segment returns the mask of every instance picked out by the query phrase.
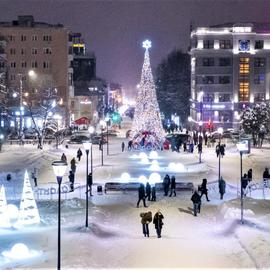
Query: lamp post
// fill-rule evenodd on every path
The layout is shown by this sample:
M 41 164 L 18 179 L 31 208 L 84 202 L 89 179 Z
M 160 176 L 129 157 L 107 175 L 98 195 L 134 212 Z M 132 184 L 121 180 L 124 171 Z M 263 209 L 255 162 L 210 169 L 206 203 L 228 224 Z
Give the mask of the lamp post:
M 109 139 L 108 126 L 110 118 L 108 117 L 105 118 L 106 126 L 106 131 L 107 145 L 107 157 L 109 154 Z
M 101 131 L 101 141 L 100 145 L 101 149 L 100 148 L 101 152 L 101 163 L 102 167 L 104 165 L 103 163 L 104 159 L 103 152 L 103 141 L 104 143 L 103 136 L 103 129 L 105 128 L 106 124 L 107 123 L 103 120 L 100 121 Z
M 86 217 L 85 226 L 88 227 L 88 160 L 89 152 L 90 148 L 92 150 L 92 143 L 90 142 L 85 142 L 84 141 L 83 146 L 86 152 Z M 91 161 L 92 159 L 92 151 L 91 152 Z
M 92 178 L 93 180 L 93 162 L 92 149 L 93 145 L 91 145 L 90 161 L 91 163 L 90 162 L 91 166 L 91 170 Z M 95 128 L 92 126 L 91 125 L 88 129 L 89 133 L 90 133 L 90 137 L 92 138 L 92 134 L 95 132 Z
M 19 95 L 20 101 L 19 99 L 20 113 L 20 126 L 19 131 L 20 145 L 22 145 L 22 117 L 23 103 L 22 96 L 23 92 L 22 87 L 22 74 L 18 74 L 20 81 L 20 86 L 19 91 L 20 89 Z
M 54 161 L 52 164 L 53 170 L 55 175 L 57 179 L 58 187 L 58 250 L 57 265 L 57 269 L 60 270 L 61 268 L 61 187 L 62 179 L 64 175 L 67 168 L 67 163 L 62 161 Z
M 223 133 L 223 128 L 221 127 L 220 126 L 217 130 L 219 134 L 219 145 L 218 143 L 219 151 L 219 175 L 218 179 L 220 180 L 221 176 L 221 155 L 220 151 L 221 141 L 221 136 Z
M 200 122 L 203 123 L 203 97 L 204 93 L 205 92 L 201 91 L 199 93 L 198 99 L 200 102 Z M 200 133 L 202 133 L 202 123 L 200 126 Z
M 243 217 L 244 211 L 244 198 L 243 183 L 242 179 L 243 171 L 242 157 L 244 153 L 250 153 L 250 143 L 246 140 L 241 142 L 240 142 L 236 144 L 238 150 L 240 154 L 240 178 L 241 184 L 240 182 L 241 194 L 241 221 L 242 225 L 244 222 Z

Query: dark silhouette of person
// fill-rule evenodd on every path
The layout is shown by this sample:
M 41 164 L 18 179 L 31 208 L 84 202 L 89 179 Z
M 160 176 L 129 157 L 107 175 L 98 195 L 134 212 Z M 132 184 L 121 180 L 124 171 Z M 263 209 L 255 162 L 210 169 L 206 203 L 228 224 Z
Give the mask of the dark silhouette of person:
M 197 216 L 197 213 L 200 213 L 201 207 L 201 197 L 198 193 L 196 189 L 195 190 L 191 198 L 191 200 L 193 203 L 193 208 L 194 216 Z
M 161 238 L 161 232 L 163 224 L 163 221 L 161 221 L 165 218 L 164 217 L 160 211 L 159 209 L 158 211 L 154 216 L 153 223 L 154 223 L 157 234 L 157 237 L 160 238 Z
M 144 207 L 147 207 L 145 201 L 145 188 L 144 184 L 141 183 L 138 189 L 138 197 L 137 208 L 139 208 L 139 204 L 142 199 L 143 201 Z
M 208 197 L 207 181 L 207 180 L 208 179 L 204 178 L 201 185 L 201 198 L 204 194 L 206 197 L 207 201 L 210 201 Z

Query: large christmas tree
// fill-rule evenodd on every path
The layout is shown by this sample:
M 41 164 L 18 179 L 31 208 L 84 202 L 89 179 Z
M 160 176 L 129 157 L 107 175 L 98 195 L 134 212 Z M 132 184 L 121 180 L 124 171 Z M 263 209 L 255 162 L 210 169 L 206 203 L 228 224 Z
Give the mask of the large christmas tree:
M 143 48 L 145 48 L 144 61 L 142 69 L 141 80 L 139 86 L 138 96 L 137 97 L 135 111 L 132 130 L 134 135 L 134 137 L 138 137 L 138 134 L 151 134 L 154 136 L 154 140 L 160 144 L 163 142 L 164 137 L 164 133 L 161 121 L 160 112 L 158 104 L 156 95 L 156 91 L 153 77 L 151 69 L 149 53 L 149 48 L 151 48 L 151 41 L 147 40 L 143 42 Z M 151 140 L 153 143 L 153 136 Z

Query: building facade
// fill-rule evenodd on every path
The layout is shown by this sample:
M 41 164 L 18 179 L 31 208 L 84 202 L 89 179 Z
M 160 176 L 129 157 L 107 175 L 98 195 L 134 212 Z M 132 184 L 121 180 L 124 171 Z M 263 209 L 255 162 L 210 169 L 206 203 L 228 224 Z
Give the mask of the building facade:
M 262 102 L 269 99 L 270 89 L 270 24 L 244 23 L 237 24 L 226 24 L 204 28 L 200 27 L 195 29 L 191 32 L 191 108 L 190 112 L 191 120 L 202 126 L 206 129 L 211 127 L 216 128 L 220 126 L 227 128 L 238 127 L 241 113 L 245 107 L 251 106 L 255 103 Z
M 71 117 L 72 123 L 80 118 L 85 117 L 88 119 L 91 124 L 95 124 L 98 118 L 102 116 L 102 112 L 104 109 L 106 84 L 101 80 L 96 77 L 96 58 L 94 53 L 87 51 L 85 43 L 80 33 L 73 33 L 69 35 L 72 41 L 73 55 L 73 59 L 72 63 L 73 71 L 74 96 L 71 97 L 71 102 L 70 106 L 71 112 Z
M 69 39 L 69 30 L 59 23 L 55 25 L 42 22 L 36 22 L 32 16 L 18 16 L 17 20 L 10 22 L 0 22 L 0 36 L 4 37 L 7 42 L 4 52 L 6 60 L 5 63 L 0 62 L 0 66 L 6 67 L 6 86 L 10 94 L 9 98 L 12 99 L 12 93 L 19 92 L 19 97 L 26 95 L 31 99 L 31 94 L 48 89 L 57 89 L 57 94 L 62 101 L 67 113 L 64 117 L 67 121 L 68 126 L 68 112 L 69 99 L 73 94 L 73 82 L 72 84 L 73 70 L 71 64 L 73 58 L 71 46 L 72 45 Z M 11 100 L 12 105 L 20 105 L 19 101 Z M 35 76 L 30 76 L 30 69 Z

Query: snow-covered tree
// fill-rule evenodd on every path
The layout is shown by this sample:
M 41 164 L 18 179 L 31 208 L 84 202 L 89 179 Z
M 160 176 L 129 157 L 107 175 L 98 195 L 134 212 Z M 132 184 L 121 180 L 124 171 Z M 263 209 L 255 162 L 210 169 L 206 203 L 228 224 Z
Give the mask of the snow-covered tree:
M 2 227 L 7 228 L 11 226 L 10 221 L 10 219 L 8 213 L 6 197 L 5 193 L 5 189 L 3 185 L 2 185 L 0 189 L 0 227 Z
M 23 190 L 22 195 L 19 212 L 18 219 L 15 226 L 19 226 L 35 224 L 39 224 L 40 222 L 40 218 L 39 213 L 31 185 L 28 174 L 27 170 L 25 173 L 24 180 Z
M 43 143 L 44 138 L 47 130 L 53 130 L 49 127 L 54 125 L 55 120 L 51 117 L 56 110 L 57 110 L 57 106 L 61 103 L 61 100 L 57 94 L 57 90 L 49 88 L 49 89 L 42 91 L 42 93 L 35 93 L 35 97 L 34 100 L 32 95 L 31 100 L 26 98 L 23 103 L 29 111 L 34 127 L 35 131 L 37 132 L 38 140 L 38 148 L 42 149 Z M 41 121 L 41 125 L 38 125 L 38 121 Z
M 270 128 L 270 108 L 268 104 L 262 103 L 260 104 L 256 104 L 254 107 L 245 109 L 241 117 L 241 122 L 243 130 L 248 134 L 251 134 L 253 139 L 253 144 L 255 147 L 258 143 L 262 146 L 263 139 L 265 134 L 269 132 Z
M 150 132 L 156 135 L 160 140 L 164 137 L 164 133 L 161 121 L 160 112 L 159 107 L 157 101 L 155 85 L 150 64 L 149 49 L 151 46 L 151 42 L 147 40 L 143 42 L 143 47 L 145 48 L 144 61 L 142 70 L 141 79 L 139 86 L 138 96 L 137 97 L 132 130 L 135 134 L 141 132 Z

